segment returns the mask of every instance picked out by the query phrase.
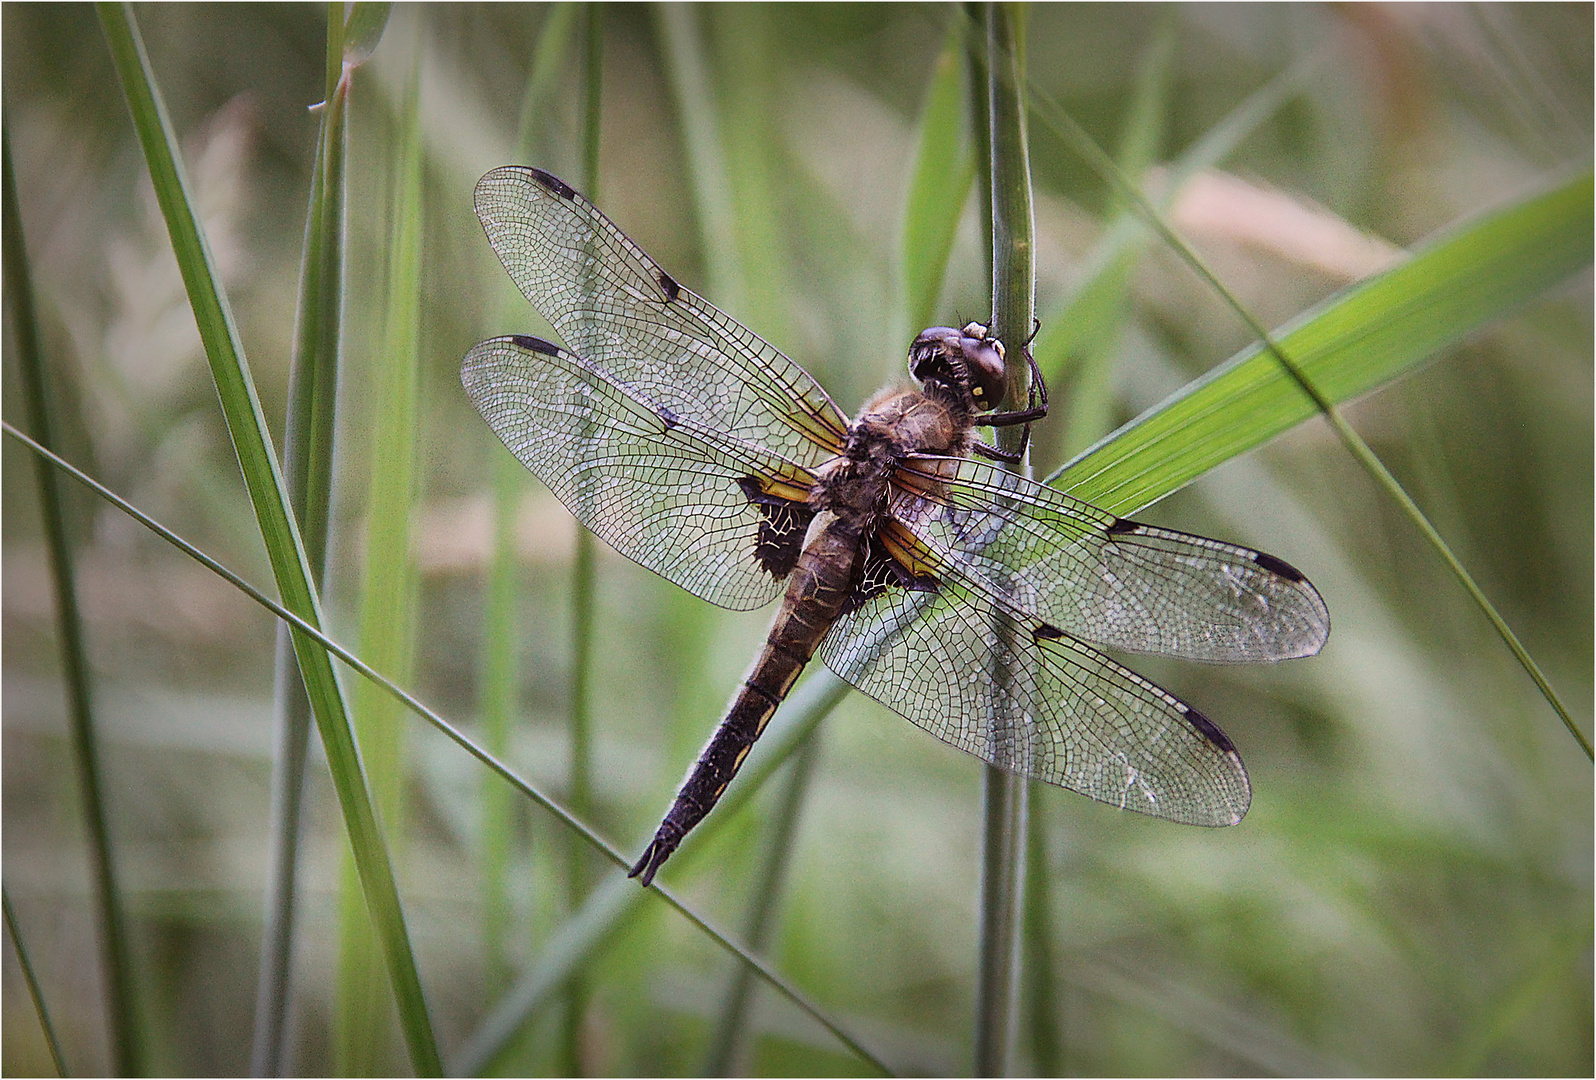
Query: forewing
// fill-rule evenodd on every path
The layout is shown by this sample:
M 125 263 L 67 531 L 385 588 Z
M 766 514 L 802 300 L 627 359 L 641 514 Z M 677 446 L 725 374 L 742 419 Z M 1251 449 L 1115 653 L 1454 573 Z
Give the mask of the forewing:
M 1228 738 L 1196 710 L 1093 649 L 1038 622 L 1002 608 L 988 594 L 968 587 L 956 576 L 946 575 L 932 592 L 888 587 L 839 620 L 821 646 L 821 658 L 839 676 L 941 739 L 1003 769 L 1059 785 L 1105 803 L 1184 823 L 1221 827 L 1239 822 L 1250 804 L 1250 788 L 1243 764 Z
M 892 514 L 932 552 L 947 573 L 964 577 L 970 585 L 1079 639 L 1110 647 L 1215 662 L 1270 661 L 1316 654 L 1329 636 L 1329 614 L 1322 598 L 1302 574 L 1279 559 L 1245 547 L 1122 519 L 1044 485 L 974 459 L 911 456 L 900 467 Z
M 767 447 L 783 458 L 813 469 L 841 449 L 847 423 L 828 396 L 805 371 L 772 346 L 670 277 L 586 199 L 549 173 L 527 167 L 505 166 L 485 174 L 475 190 L 475 209 L 494 249 L 523 294 L 559 333 L 567 347 L 616 381 L 690 421 Z
M 533 471 L 583 524 L 624 555 L 710 602 L 739 611 L 760 607 L 780 594 L 782 583 L 762 567 L 757 550 L 768 513 L 747 491 L 777 488 L 801 497 L 813 479 L 801 465 L 783 460 L 765 448 L 684 419 L 589 362 L 540 339 L 517 336 L 479 342 L 465 357 L 460 377 L 469 397 L 510 451 Z

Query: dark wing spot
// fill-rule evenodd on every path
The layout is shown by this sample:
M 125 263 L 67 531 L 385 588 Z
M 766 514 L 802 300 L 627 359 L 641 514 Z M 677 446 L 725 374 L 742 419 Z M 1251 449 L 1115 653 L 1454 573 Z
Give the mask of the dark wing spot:
M 512 339 L 516 345 L 530 351 L 550 356 L 558 356 L 560 352 L 559 348 L 546 340 L 527 335 L 514 335 Z
M 1182 703 L 1181 708 L 1186 720 L 1205 738 L 1226 753 L 1237 753 L 1233 743 L 1221 729 L 1205 716 L 1195 709 Z
M 1127 534 L 1137 532 L 1141 527 L 1138 523 L 1124 518 L 1116 518 L 1106 531 L 1111 535 L 1122 534 Z
M 1293 566 L 1280 559 L 1268 554 L 1260 552 L 1254 555 L 1254 561 L 1260 567 L 1292 582 L 1302 582 L 1306 580 L 1305 576 Z
M 747 499 L 759 508 L 763 516 L 755 542 L 754 554 L 763 569 L 779 580 L 790 574 L 796 565 L 803 548 L 803 542 L 815 511 L 806 505 L 766 493 L 755 477 L 745 477 L 738 480 L 738 485 Z
M 657 271 L 658 282 L 665 294 L 668 302 L 673 302 L 679 297 L 680 287 L 673 278 L 662 270 Z
M 530 171 L 535 179 L 546 189 L 559 196 L 566 199 L 575 199 L 576 191 L 553 174 L 537 168 L 531 168 Z
M 657 413 L 667 429 L 674 429 L 679 425 L 680 419 L 672 410 L 665 406 L 658 406 Z
M 1065 636 L 1062 630 L 1050 624 L 1041 623 L 1032 631 L 1034 640 L 1059 640 Z

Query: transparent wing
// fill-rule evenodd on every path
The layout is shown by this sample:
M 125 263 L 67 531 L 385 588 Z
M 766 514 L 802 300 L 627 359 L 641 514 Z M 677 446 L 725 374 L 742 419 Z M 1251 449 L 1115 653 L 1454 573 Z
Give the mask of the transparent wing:
M 739 611 L 760 607 L 782 593 L 782 583 L 761 567 L 755 552 L 766 512 L 749 498 L 742 484 L 751 477 L 767 488 L 778 483 L 801 493 L 813 479 L 802 467 L 758 446 L 687 420 L 586 360 L 534 337 L 506 337 L 481 342 L 468 353 L 462 366 L 461 379 L 470 398 L 509 450 L 541 479 L 582 523 L 621 553 L 708 601 Z
M 493 247 L 523 294 L 559 333 L 567 347 L 614 380 L 689 421 L 769 448 L 785 459 L 813 469 L 840 449 L 848 425 L 831 400 L 810 376 L 778 350 L 671 278 L 587 200 L 549 173 L 527 167 L 505 166 L 487 173 L 476 187 L 475 208 Z
M 944 575 L 938 588 L 924 592 L 888 587 L 839 620 L 821 646 L 821 659 L 841 677 L 937 737 L 1003 769 L 1059 785 L 1105 803 L 1188 824 L 1223 826 L 1239 822 L 1250 804 L 1250 788 L 1243 764 L 1228 738 L 1206 718 L 1165 691 L 1084 644 L 1011 610 L 955 575 Z
M 1329 614 L 1322 598 L 1302 574 L 1281 560 L 1246 547 L 1124 520 L 1046 486 L 974 459 L 924 456 L 909 458 L 900 466 L 892 513 L 943 567 L 942 574 L 962 576 L 973 587 L 1076 638 L 1105 646 L 1212 662 L 1270 661 L 1316 654 L 1329 636 Z

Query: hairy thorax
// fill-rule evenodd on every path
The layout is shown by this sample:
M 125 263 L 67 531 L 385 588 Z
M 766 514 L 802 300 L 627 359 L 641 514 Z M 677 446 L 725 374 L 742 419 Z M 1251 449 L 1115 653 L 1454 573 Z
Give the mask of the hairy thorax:
M 876 518 L 884 511 L 894 465 L 908 454 L 921 453 L 961 455 L 967 452 L 970 438 L 968 418 L 960 415 L 960 408 L 916 390 L 883 390 L 864 405 L 850 428 L 845 451 L 820 468 L 808 501 L 811 506 L 855 523 L 864 535 L 872 531 Z

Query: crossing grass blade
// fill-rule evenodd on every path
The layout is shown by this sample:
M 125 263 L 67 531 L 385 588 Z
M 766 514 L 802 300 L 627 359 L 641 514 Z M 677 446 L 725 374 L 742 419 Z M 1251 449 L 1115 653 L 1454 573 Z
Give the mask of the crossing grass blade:
M 761 955 L 767 955 L 776 936 L 781 899 L 784 894 L 803 805 L 808 796 L 820 750 L 818 730 L 801 744 L 768 822 L 765 849 L 754 879 L 754 889 L 746 908 L 743 939 L 749 949 Z M 704 1067 L 705 1076 L 739 1076 L 738 1062 L 743 1051 L 755 988 L 753 970 L 745 965 L 737 965 L 730 978 Z
M 562 824 L 607 858 L 618 871 L 590 895 L 582 911 L 564 924 L 546 952 L 555 962 L 536 966 L 467 1043 L 450 1073 L 475 1075 L 503 1051 L 533 1009 L 561 987 L 595 947 L 635 905 L 656 896 L 686 918 L 698 930 L 760 973 L 766 982 L 832 1033 L 845 1047 L 884 1074 L 891 1071 L 835 1019 L 765 963 L 711 925 L 659 881 L 645 891 L 623 875 L 631 860 L 550 796 L 528 782 L 424 703 L 328 636 L 314 622 L 274 600 L 137 507 L 6 422 L 0 421 L 1 431 L 69 475 L 295 628 L 296 632 L 318 645 L 322 656 L 334 656 L 375 683 L 531 801 L 551 812 Z M 807 681 L 772 721 L 761 745 L 769 751 L 750 762 L 719 807 L 726 813 L 714 815 L 684 841 L 675 858 L 704 846 L 716 820 L 725 821 L 750 798 L 843 695 L 847 687 L 827 672 Z M 531 1003 L 522 1013 L 521 987 L 532 985 Z
M 1130 312 L 1132 278 L 1146 243 L 1124 242 L 1113 244 L 1114 252 L 1098 262 L 1088 259 L 1084 284 L 1043 320 L 1036 344 L 1037 362 L 1056 385 L 1068 364 L 1069 386 L 1060 403 L 1066 448 L 1079 449 L 1108 427 L 1114 402 L 1112 377 L 1120 339 Z M 1139 62 L 1134 95 L 1129 106 L 1118 155 L 1119 166 L 1126 176 L 1141 178 L 1159 158 L 1175 49 L 1175 22 L 1167 13 L 1158 33 Z M 1109 246 L 1109 238 L 1127 234 L 1136 218 L 1120 198 L 1110 198 L 1103 246 Z
M 1130 265 L 1134 265 L 1152 237 L 1152 231 L 1122 198 L 1115 198 L 1112 209 L 1118 214 L 1107 223 L 1101 238 L 1082 261 L 1079 282 L 1064 299 L 1042 316 L 1042 324 L 1032 348 L 1038 364 L 1049 382 L 1063 382 L 1076 358 L 1091 349 L 1094 342 L 1118 330 Z M 1153 204 L 1165 211 L 1193 177 L 1217 165 L 1301 90 L 1308 75 L 1319 68 L 1321 60 L 1312 58 L 1293 65 L 1252 93 L 1188 147 L 1168 166 L 1164 193 Z M 1067 444 L 1082 445 L 1096 429 L 1103 412 L 1088 388 L 1086 399 L 1076 405 L 1078 390 L 1071 388 L 1070 415 L 1065 434 Z M 1132 177 L 1139 174 L 1132 159 L 1122 153 L 1121 170 Z M 1141 79 L 1149 90 L 1158 84 L 1150 72 Z M 1139 102 L 1132 106 L 1138 114 L 1145 106 Z
M 192 201 L 171 128 L 129 8 L 103 3 L 98 9 L 191 304 L 234 447 L 279 590 L 287 608 L 311 626 L 320 626 L 322 616 L 308 561 L 226 297 L 221 288 Z M 341 688 L 327 652 L 312 638 L 296 628 L 295 651 L 311 703 L 372 918 L 383 948 L 414 1070 L 421 1075 L 438 1075 L 441 1065 L 392 870 L 367 789 Z
M 517 1040 L 573 972 L 633 919 L 654 889 L 644 890 L 618 872 L 595 889 L 583 906 L 552 935 L 539 956 L 466 1041 L 450 1065 L 456 1075 L 480 1075 L 497 1070 Z M 851 688 L 828 670 L 819 670 L 804 680 L 781 706 L 713 814 L 691 832 L 671 859 L 679 875 L 687 871 L 698 852 L 712 845 L 714 838 L 738 816 L 738 811 L 757 794 L 783 763 L 814 734 L 817 727 Z M 727 944 L 743 963 L 764 974 L 766 969 L 740 946 Z M 872 1054 L 856 1051 L 883 1070 L 887 1071 Z M 841 1030 L 822 1020 L 835 1033 Z
M 0 887 L 0 902 L 3 906 L 4 921 L 7 933 L 12 942 L 22 974 L 52 1060 L 58 1075 L 65 1077 L 70 1075 L 65 1063 L 63 1051 L 27 950 L 11 900 L 9 892 Z
M 144 1056 L 125 913 L 105 803 L 103 775 L 72 551 L 66 532 L 65 512 L 56 474 L 41 464 L 36 480 L 54 590 L 56 624 L 74 760 L 89 840 L 89 856 L 107 1006 L 107 1029 L 114 1065 L 121 1075 L 138 1075 Z M 52 395 L 40 344 L 36 308 L 10 148 L 9 125 L 0 119 L 0 152 L 3 156 L 3 246 L 5 299 L 14 331 L 25 410 L 30 427 L 42 443 L 53 446 Z

